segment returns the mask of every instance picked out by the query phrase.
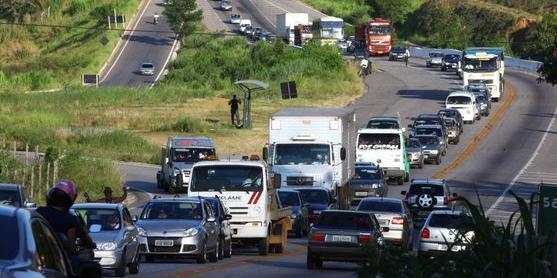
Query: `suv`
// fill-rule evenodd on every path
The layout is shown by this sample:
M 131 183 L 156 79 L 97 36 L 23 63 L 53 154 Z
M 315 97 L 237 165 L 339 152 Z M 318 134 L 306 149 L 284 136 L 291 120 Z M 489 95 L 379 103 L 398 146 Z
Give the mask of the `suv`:
M 448 133 L 444 125 L 422 125 L 417 127 L 416 127 L 414 131 L 414 136 L 425 135 L 435 135 L 440 138 L 440 142 L 442 146 L 442 155 L 444 156 L 446 153 L 448 142 Z
M 444 71 L 451 69 L 457 70 L 458 66 L 458 62 L 460 58 L 461 57 L 457 54 L 447 54 L 443 57 L 442 61 L 441 70 Z
M 366 128 L 388 129 L 398 129 L 401 127 L 400 122 L 398 118 L 392 117 L 370 117 L 367 124 Z
M 445 179 L 427 179 L 423 180 L 413 179 L 409 187 L 409 191 L 401 191 L 401 194 L 405 196 L 404 200 L 411 211 L 414 219 L 425 219 L 432 210 L 451 209 L 450 204 L 451 199 L 456 197 L 456 193 L 451 193 Z
M 442 141 L 435 135 L 422 135 L 418 136 L 411 137 L 414 139 L 418 139 L 421 144 L 423 151 L 423 159 L 425 163 L 430 161 L 437 165 L 441 164 L 443 150 L 443 146 L 440 142 Z
M 364 162 L 355 164 L 355 174 L 353 178 L 350 182 L 349 191 L 350 192 L 351 206 L 357 206 L 360 200 L 366 197 L 382 197 L 387 195 L 388 187 L 382 170 L 380 166 L 370 162 Z
M 0 205 L 7 205 L 16 207 L 21 208 L 32 208 L 36 207 L 36 203 L 30 199 L 26 199 L 25 196 L 24 191 L 22 186 L 17 184 L 0 184 Z
M 437 115 L 444 119 L 447 118 L 451 118 L 455 119 L 456 122 L 459 127 L 461 134 L 463 131 L 463 119 L 461 114 L 458 110 L 454 109 L 449 109 L 445 108 L 447 109 L 442 109 L 438 111 Z
M 406 57 L 406 49 L 402 47 L 398 46 L 395 46 L 394 48 L 393 46 L 389 54 L 389 61 L 391 61 L 404 60 Z

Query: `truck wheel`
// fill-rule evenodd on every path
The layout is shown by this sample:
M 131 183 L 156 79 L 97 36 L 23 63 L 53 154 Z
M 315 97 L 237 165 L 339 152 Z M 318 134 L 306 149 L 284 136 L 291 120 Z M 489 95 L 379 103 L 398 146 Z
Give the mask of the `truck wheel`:
M 224 259 L 225 247 L 224 240 L 220 239 L 219 241 L 218 250 L 218 259 L 220 260 Z
M 405 182 L 409 182 L 410 178 L 410 174 L 408 173 L 406 173 L 404 179 Z
M 303 223 L 300 223 L 297 227 L 295 233 L 296 238 L 301 238 L 303 235 L 304 230 Z
M 266 237 L 264 238 L 259 240 L 258 247 L 258 249 L 259 255 L 264 256 L 268 255 L 269 249 L 269 244 L 268 237 Z
M 397 177 L 397 184 L 399 185 L 403 185 L 404 183 L 404 178 L 403 177 L 399 177 L 398 179 Z
M 162 179 L 161 179 L 159 174 L 157 174 L 157 188 L 160 189 L 163 187 L 163 183 Z
M 229 241 L 225 250 L 224 254 L 224 258 L 231 258 L 232 256 L 232 240 L 229 240 Z

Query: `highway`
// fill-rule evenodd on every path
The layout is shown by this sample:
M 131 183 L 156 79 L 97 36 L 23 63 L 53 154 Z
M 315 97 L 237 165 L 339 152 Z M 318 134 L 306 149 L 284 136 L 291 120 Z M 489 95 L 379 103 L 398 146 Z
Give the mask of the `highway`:
M 557 103 L 557 88 L 537 82 L 534 75 L 508 70 L 505 74 L 508 90 L 499 103 L 494 103 L 491 115 L 472 125 L 466 125 L 459 145 L 451 145 L 441 165 L 427 165 L 422 169 L 412 169 L 411 178 L 426 178 L 441 173 L 448 179 L 452 190 L 476 203 L 480 202 L 494 220 L 503 221 L 515 207 L 510 199 L 503 194 L 511 188 L 527 198 L 541 180 L 550 183 L 557 183 L 557 156 L 557 126 L 555 122 Z M 378 57 L 375 61 L 381 71 L 366 78 L 367 93 L 351 105 L 356 111 L 359 126 L 363 126 L 370 115 L 401 115 L 404 126 L 411 122 L 410 118 L 421 113 L 436 113 L 450 90 L 460 89 L 460 81 L 453 72 L 442 72 L 436 68 L 426 68 L 423 59 L 412 59 L 407 68 L 400 62 L 390 62 Z M 234 257 L 215 264 L 198 265 L 189 260 L 165 260 L 152 264 L 142 264 L 139 277 L 240 277 L 251 276 L 274 277 L 317 275 L 321 277 L 353 277 L 355 264 L 325 262 L 323 270 L 308 271 L 305 267 L 305 239 L 291 239 L 285 254 L 266 257 L 257 256 L 253 250 L 234 249 Z M 274 29 L 269 19 L 273 19 L 276 12 L 281 9 L 291 12 L 316 12 L 304 5 L 292 0 L 285 1 L 271 0 L 239 0 L 233 2 L 235 11 L 250 19 L 255 26 L 261 26 L 270 31 Z M 154 194 L 162 193 L 156 189 L 155 178 L 157 167 L 131 164 L 119 164 L 127 185 L 133 188 L 135 201 L 131 204 L 132 212 L 136 214 L 140 211 L 142 203 Z M 388 197 L 401 197 L 400 191 L 409 188 L 405 186 L 389 185 Z M 216 13 L 220 19 L 227 21 L 229 13 L 212 9 L 206 13 Z M 207 1 L 202 7 L 218 7 L 218 1 Z M 498 121 L 491 120 L 503 106 Z M 446 167 L 457 161 L 461 163 L 447 171 Z M 233 31 L 234 26 L 224 23 Z

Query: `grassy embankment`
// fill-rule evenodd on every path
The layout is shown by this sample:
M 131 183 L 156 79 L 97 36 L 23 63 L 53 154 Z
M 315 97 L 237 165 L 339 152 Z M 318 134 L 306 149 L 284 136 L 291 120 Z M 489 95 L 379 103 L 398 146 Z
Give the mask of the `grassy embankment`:
M 25 27 L 14 25 L 0 25 L 0 92 L 7 91 L 20 91 L 50 89 L 63 87 L 66 83 L 79 84 L 81 73 L 96 73 L 109 56 L 118 41 L 121 32 L 96 29 L 92 30 L 71 28 Z M 121 1 L 117 0 L 52 0 L 47 3 L 50 8 L 50 17 L 46 7 L 35 14 L 26 16 L 23 23 L 70 26 L 93 28 L 108 28 L 107 15 L 114 15 L 114 8 L 119 15 L 124 15 L 129 21 L 137 9 L 140 0 Z M 99 42 L 104 36 L 109 40 L 105 46 Z M 117 24 L 120 29 L 122 24 Z

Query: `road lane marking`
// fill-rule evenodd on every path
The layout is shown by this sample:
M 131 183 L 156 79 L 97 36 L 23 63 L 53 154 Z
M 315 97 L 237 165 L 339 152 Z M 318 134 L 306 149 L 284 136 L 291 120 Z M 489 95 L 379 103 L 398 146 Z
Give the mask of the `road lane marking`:
M 164 72 L 166 67 L 174 52 L 177 44 L 178 43 L 178 39 L 177 34 L 174 39 L 173 44 L 165 61 L 158 74 L 153 82 L 149 87 L 149 88 L 153 88 L 153 87 Z
M 513 189 L 512 188 L 526 171 L 528 167 L 532 164 L 534 160 L 537 156 L 546 139 L 549 132 L 555 121 L 556 117 L 553 116 L 545 131 L 543 136 L 536 148 L 534 152 L 526 164 L 522 168 L 503 192 L 492 205 L 487 211 L 486 215 L 488 216 L 493 213 L 496 208 L 505 198 L 509 190 Z M 557 113 L 557 109 L 555 108 L 554 115 Z
M 99 83 L 103 83 L 110 74 L 111 70 L 115 67 L 129 42 L 131 37 L 133 34 L 137 26 L 142 19 L 145 12 L 147 8 L 150 4 L 152 0 L 148 0 L 147 4 L 144 6 L 142 11 L 140 15 L 137 19 L 129 35 L 126 40 L 126 41 L 120 51 L 120 52 L 114 61 L 111 66 L 105 74 L 103 78 L 99 81 Z
M 499 121 L 503 116 L 510 106 L 516 94 L 515 89 L 512 85 L 506 82 L 506 88 L 508 88 L 508 95 L 502 104 L 493 116 L 489 120 L 479 132 L 472 138 L 470 143 L 465 147 L 449 165 L 432 175 L 432 178 L 437 179 L 443 178 L 449 173 L 460 166 L 463 163 L 473 154 L 479 145 L 480 142 L 489 134 L 491 130 Z

